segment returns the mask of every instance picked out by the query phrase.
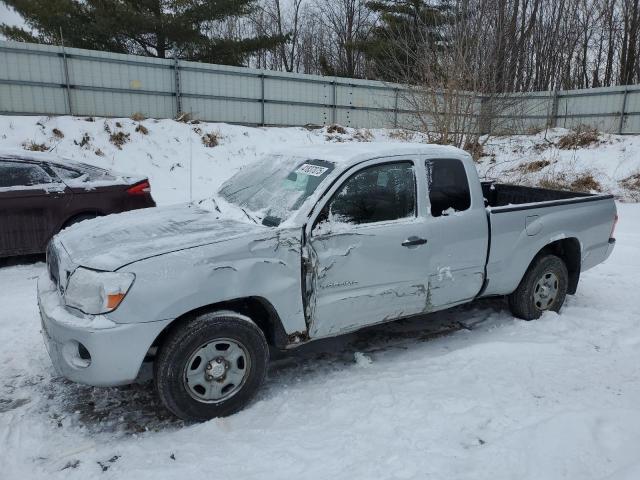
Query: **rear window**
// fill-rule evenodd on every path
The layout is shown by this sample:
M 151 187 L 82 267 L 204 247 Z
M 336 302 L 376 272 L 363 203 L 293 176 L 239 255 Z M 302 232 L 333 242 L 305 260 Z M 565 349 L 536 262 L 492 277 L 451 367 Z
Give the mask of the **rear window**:
M 437 217 L 467 210 L 471 205 L 471 200 L 467 176 L 462 161 L 455 159 L 435 159 L 426 161 L 426 170 L 428 190 L 432 216 Z
M 108 171 L 101 168 L 85 164 L 79 164 L 72 166 L 74 167 L 63 165 L 51 164 L 50 168 L 58 175 L 61 180 L 96 181 L 100 180 L 107 181 L 111 181 L 116 180 L 117 177 L 112 174 Z
M 0 188 L 15 187 L 26 187 L 52 183 L 52 179 L 42 168 L 37 165 L 28 163 L 0 161 Z

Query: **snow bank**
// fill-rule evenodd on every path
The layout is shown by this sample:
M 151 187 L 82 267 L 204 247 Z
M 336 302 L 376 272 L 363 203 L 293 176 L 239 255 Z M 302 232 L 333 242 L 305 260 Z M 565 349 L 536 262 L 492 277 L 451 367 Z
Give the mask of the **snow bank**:
M 552 188 L 576 188 L 593 193 L 612 193 L 622 200 L 640 201 L 640 136 L 597 134 L 597 141 L 578 148 L 558 148 L 575 133 L 561 127 L 532 135 L 520 135 L 490 138 L 484 148 L 484 155 L 480 160 L 477 168 L 482 178 L 489 180 Z
M 329 142 L 362 142 L 379 141 L 402 142 L 426 142 L 425 136 L 400 130 L 336 128 L 257 128 L 217 123 L 198 122 L 184 123 L 166 119 L 135 121 L 127 118 L 111 119 L 61 116 L 56 117 L 0 116 L 0 150 L 9 149 L 43 148 L 78 161 L 134 175 L 145 175 L 151 179 L 153 196 L 160 205 L 206 198 L 242 166 L 254 161 L 267 151 L 287 149 L 307 145 L 319 145 Z M 598 188 L 627 200 L 640 200 L 640 136 L 601 135 L 597 143 L 576 149 L 564 150 L 558 148 L 558 142 L 571 131 L 559 128 L 534 135 L 491 138 L 484 148 L 484 155 L 477 165 L 482 178 L 533 185 L 570 186 L 576 182 L 582 188 Z M 596 183 L 587 180 L 591 174 Z

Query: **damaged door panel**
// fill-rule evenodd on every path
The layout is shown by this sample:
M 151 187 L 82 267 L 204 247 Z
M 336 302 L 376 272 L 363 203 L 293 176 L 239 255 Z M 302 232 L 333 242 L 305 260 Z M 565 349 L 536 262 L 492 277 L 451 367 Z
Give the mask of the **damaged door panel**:
M 425 237 L 424 222 L 417 217 L 415 164 L 411 159 L 366 166 L 345 180 L 336 190 L 320 215 L 309 241 L 307 284 L 311 290 L 307 293 L 307 315 L 310 320 L 309 333 L 311 338 L 337 334 L 381 321 L 419 313 L 428 308 L 428 286 L 429 258 L 427 240 L 417 242 L 408 239 Z
M 311 246 L 313 250 L 312 284 L 314 293 L 311 304 L 312 321 L 309 332 L 311 338 L 335 334 L 345 331 L 353 330 L 366 325 L 422 312 L 428 309 L 428 250 L 422 246 L 411 250 L 400 245 L 420 225 L 414 221 L 389 225 L 374 226 L 349 234 L 317 236 L 312 239 Z

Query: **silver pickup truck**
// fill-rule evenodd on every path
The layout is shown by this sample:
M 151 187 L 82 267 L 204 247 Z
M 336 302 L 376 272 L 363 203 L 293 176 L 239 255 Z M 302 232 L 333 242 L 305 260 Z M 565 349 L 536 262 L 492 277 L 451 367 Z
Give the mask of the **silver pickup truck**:
M 140 210 L 83 222 L 63 231 L 50 242 L 47 255 L 48 272 L 39 279 L 38 294 L 43 333 L 52 362 L 61 374 L 76 382 L 105 387 L 134 382 L 143 362 L 153 362 L 156 390 L 167 408 L 182 419 L 199 420 L 235 413 L 249 402 L 264 379 L 270 348 L 286 349 L 379 323 L 441 310 L 482 297 L 507 295 L 512 314 L 526 320 L 538 318 L 545 310 L 559 311 L 567 294 L 575 294 L 581 272 L 603 262 L 613 250 L 616 209 L 613 197 L 480 182 L 470 155 L 452 147 L 420 144 L 371 143 L 306 147 L 273 154 L 240 170 L 212 197 L 200 203 Z

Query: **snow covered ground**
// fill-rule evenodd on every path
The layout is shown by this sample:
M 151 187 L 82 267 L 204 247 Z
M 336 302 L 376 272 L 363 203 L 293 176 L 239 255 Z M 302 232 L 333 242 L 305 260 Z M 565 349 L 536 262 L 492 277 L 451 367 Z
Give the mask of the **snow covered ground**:
M 577 295 L 569 298 L 561 314 L 548 313 L 533 323 L 515 320 L 500 301 L 484 301 L 416 321 L 396 323 L 310 346 L 276 361 L 256 401 L 238 415 L 197 425 L 183 425 L 158 408 L 150 383 L 106 390 L 75 385 L 56 377 L 41 339 L 35 294 L 36 278 L 45 268 L 39 263 L 0 268 L 0 448 L 0 479 L 76 478 L 161 479 L 207 478 L 484 479 L 640 479 L 640 316 L 636 305 L 640 282 L 640 205 L 619 204 L 618 245 L 609 261 L 584 274 Z
M 55 375 L 42 341 L 35 294 L 36 279 L 45 269 L 39 260 L 0 269 L 0 479 L 112 478 L 161 479 L 209 478 L 394 479 L 599 479 L 634 480 L 640 478 L 640 315 L 635 300 L 640 287 L 640 205 L 619 203 L 618 245 L 609 261 L 583 274 L 577 295 L 569 297 L 561 314 L 548 313 L 534 323 L 514 319 L 500 300 L 483 301 L 418 320 L 396 322 L 340 338 L 308 345 L 273 362 L 265 385 L 249 408 L 231 417 L 188 426 L 174 419 L 157 404 L 150 382 L 108 390 L 68 383 Z M 343 140 L 392 137 L 398 142 L 407 136 L 390 132 L 348 131 L 344 134 L 298 128 L 258 129 L 218 124 L 196 125 L 146 119 L 147 134 L 134 131 L 138 123 L 125 119 L 87 121 L 73 118 L 0 117 L 0 147 L 19 147 L 24 141 L 43 143 L 59 152 L 91 163 L 151 177 L 154 195 L 161 205 L 189 199 L 189 163 L 193 163 L 193 198 L 204 197 L 238 168 L 271 145 Z M 640 140 L 626 136 L 598 146 L 566 152 L 551 146 L 543 150 L 557 150 L 557 163 L 568 163 L 577 157 L 591 158 L 576 168 L 599 170 L 598 183 L 619 189 L 618 181 L 640 166 Z M 491 168 L 506 176 L 518 163 L 538 160 L 534 137 L 495 139 L 484 149 L 497 155 L 484 158 L 478 169 Z M 108 140 L 116 130 L 130 134 L 121 151 Z M 215 131 L 220 145 L 206 147 L 200 136 Z M 626 152 L 621 168 L 613 164 L 619 152 Z M 85 131 L 90 138 L 81 146 Z M 54 127 L 65 137 L 55 137 Z
M 142 120 L 69 117 L 0 116 L 0 151 L 7 149 L 41 148 L 77 160 L 127 173 L 150 176 L 154 197 L 159 204 L 168 204 L 206 197 L 241 166 L 253 161 L 271 148 L 330 142 L 389 141 L 427 141 L 423 135 L 402 130 L 335 128 L 307 129 L 302 127 L 282 128 L 256 128 L 218 123 L 184 123 L 171 120 Z M 574 184 L 585 189 L 613 193 L 623 200 L 640 200 L 640 136 L 599 135 L 595 141 L 579 148 L 560 149 L 557 144 L 572 131 L 559 128 L 532 135 L 491 137 L 484 147 L 484 155 L 479 159 L 478 170 L 483 178 L 531 185 L 546 184 L 553 187 L 570 187 Z M 590 175 L 597 183 L 587 181 Z

